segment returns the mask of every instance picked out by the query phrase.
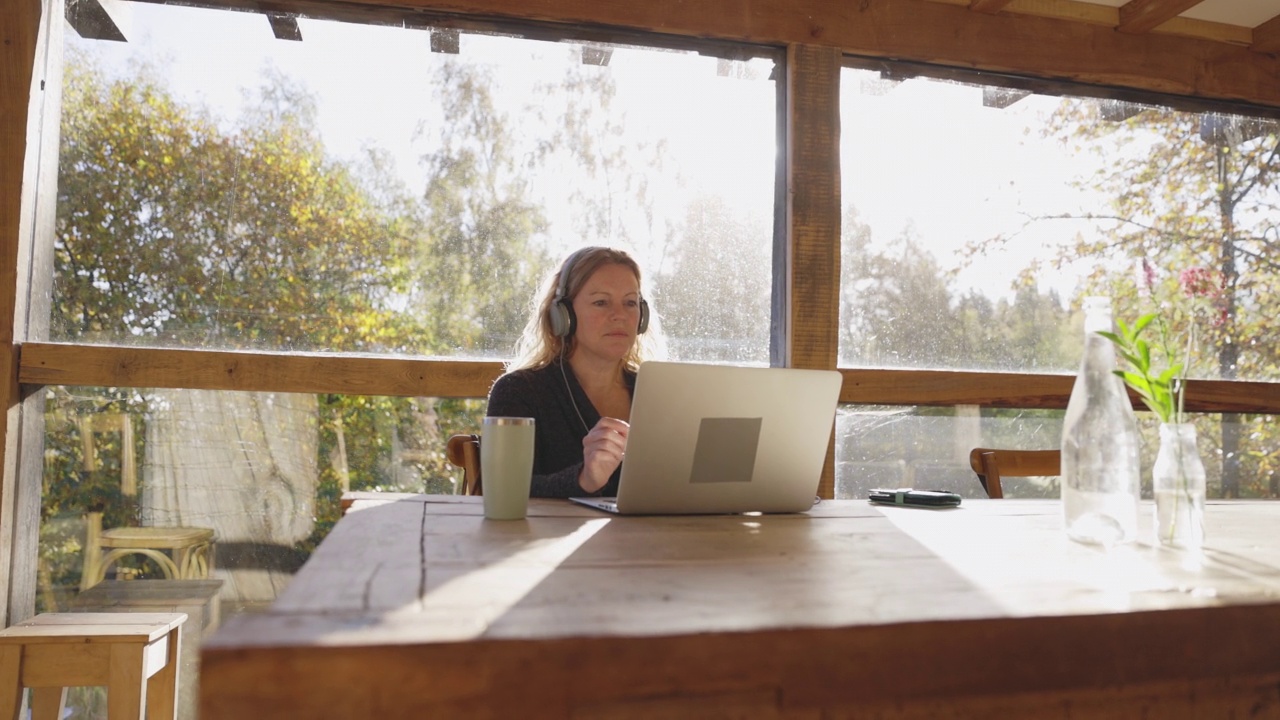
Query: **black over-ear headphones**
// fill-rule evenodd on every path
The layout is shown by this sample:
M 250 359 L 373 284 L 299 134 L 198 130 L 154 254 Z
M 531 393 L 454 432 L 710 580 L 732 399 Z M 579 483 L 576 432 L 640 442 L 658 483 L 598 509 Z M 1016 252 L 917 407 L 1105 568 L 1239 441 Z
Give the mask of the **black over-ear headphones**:
M 548 311 L 552 334 L 557 337 L 565 338 L 571 336 L 576 328 L 576 317 L 572 308 L 572 303 L 568 296 L 570 275 L 574 266 L 582 255 L 600 248 L 586 247 L 572 253 L 565 261 L 560 271 L 556 293 Z M 639 302 L 640 313 L 637 333 L 642 334 L 646 331 L 649 323 L 649 306 L 642 296 Z

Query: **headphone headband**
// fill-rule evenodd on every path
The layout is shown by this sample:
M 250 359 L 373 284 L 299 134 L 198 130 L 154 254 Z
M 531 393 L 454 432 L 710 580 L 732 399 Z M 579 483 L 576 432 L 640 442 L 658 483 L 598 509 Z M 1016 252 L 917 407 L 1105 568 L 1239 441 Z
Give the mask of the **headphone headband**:
M 569 278 L 572 270 L 581 256 L 595 248 L 589 247 L 584 247 L 569 255 L 564 262 L 559 274 L 559 280 L 554 300 L 558 302 L 566 299 L 569 288 Z

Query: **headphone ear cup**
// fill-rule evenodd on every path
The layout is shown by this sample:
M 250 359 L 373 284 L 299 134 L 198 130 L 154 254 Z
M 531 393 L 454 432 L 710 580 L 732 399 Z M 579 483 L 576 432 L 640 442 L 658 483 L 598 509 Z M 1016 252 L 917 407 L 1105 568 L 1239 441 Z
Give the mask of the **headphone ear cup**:
M 639 304 L 639 308 L 640 312 L 637 333 L 641 334 L 645 333 L 648 327 L 650 315 L 648 302 L 642 298 Z
M 548 311 L 552 334 L 557 337 L 565 338 L 571 335 L 575 329 L 576 321 L 570 302 L 560 299 L 552 303 Z

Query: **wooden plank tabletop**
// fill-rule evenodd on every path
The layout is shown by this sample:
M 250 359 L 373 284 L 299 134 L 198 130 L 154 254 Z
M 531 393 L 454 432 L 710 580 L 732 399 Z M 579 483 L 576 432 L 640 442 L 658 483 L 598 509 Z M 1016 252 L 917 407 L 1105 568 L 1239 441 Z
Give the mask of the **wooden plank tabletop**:
M 1012 677 L 1019 697 L 1079 704 L 1123 679 L 1143 692 L 1126 696 L 1135 706 L 1097 696 L 1102 705 L 1156 713 L 1171 687 L 1199 698 L 1196 712 L 1228 710 L 1228 703 L 1273 696 L 1280 714 L 1280 502 L 1211 502 L 1207 516 L 1208 548 L 1199 558 L 1142 544 L 1106 552 L 1065 540 L 1057 501 L 970 501 L 953 510 L 880 507 L 861 501 L 824 501 L 805 514 L 761 516 L 614 517 L 562 501 L 533 501 L 524 521 L 485 521 L 479 497 L 352 495 L 346 515 L 268 612 L 233 618 L 203 648 L 202 718 L 219 718 L 278 706 L 282 716 L 337 717 L 355 701 L 381 703 L 379 717 L 411 717 L 410 711 L 484 716 L 538 701 L 558 716 L 593 707 L 621 717 L 639 708 L 675 712 L 691 701 L 694 715 L 721 704 L 707 699 L 728 691 L 735 702 L 776 713 L 882 703 L 897 718 L 907 697 L 914 712 L 943 697 L 1004 694 Z M 887 667 L 934 669 L 928 693 L 909 689 L 916 674 L 836 692 L 837 680 Z M 301 680 L 303 669 L 310 675 L 363 678 L 331 694 Z M 425 685 L 410 701 L 385 698 L 392 681 Z M 582 690 L 582 677 L 620 683 L 612 690 Z M 1091 660 L 1064 665 L 1075 653 Z

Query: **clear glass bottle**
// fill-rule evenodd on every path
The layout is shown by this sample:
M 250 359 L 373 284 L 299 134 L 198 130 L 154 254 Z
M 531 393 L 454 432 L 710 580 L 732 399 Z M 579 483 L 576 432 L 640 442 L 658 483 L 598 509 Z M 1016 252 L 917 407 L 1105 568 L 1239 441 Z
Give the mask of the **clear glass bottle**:
M 1133 542 L 1137 538 L 1138 506 L 1140 487 L 1139 442 L 1136 417 L 1121 379 L 1115 375 L 1116 355 L 1112 342 L 1096 333 L 1113 330 L 1111 303 L 1108 297 L 1088 297 L 1084 299 L 1085 321 L 1085 343 L 1083 359 L 1070 397 L 1064 422 L 1061 446 L 1061 487 L 1066 532 L 1075 541 L 1106 546 Z

